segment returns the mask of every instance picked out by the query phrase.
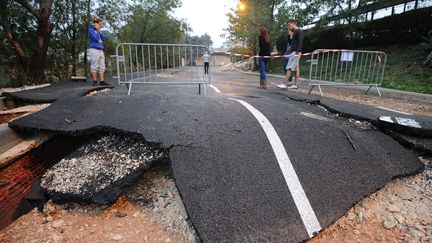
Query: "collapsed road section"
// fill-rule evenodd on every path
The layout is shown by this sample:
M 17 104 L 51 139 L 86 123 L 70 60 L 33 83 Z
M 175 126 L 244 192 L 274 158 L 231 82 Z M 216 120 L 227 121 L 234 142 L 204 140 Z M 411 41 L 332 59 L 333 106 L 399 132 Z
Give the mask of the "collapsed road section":
M 239 103 L 220 97 L 181 96 L 170 90 L 166 96 L 155 94 L 149 89 L 126 97 L 115 90 L 107 95 L 99 95 L 87 97 L 70 97 L 58 100 L 45 110 L 12 122 L 9 126 L 20 131 L 40 131 L 50 134 L 82 135 L 102 131 L 120 131 L 124 133 L 140 133 L 145 141 L 157 143 L 164 148 L 168 148 L 174 177 L 188 214 L 202 241 L 253 241 L 269 239 L 276 241 L 302 241 L 310 238 L 304 226 L 270 144 L 258 121 Z M 325 228 L 342 216 L 354 204 L 382 187 L 393 178 L 416 173 L 424 167 L 415 155 L 405 149 L 394 140 L 378 131 L 359 129 L 331 119 L 318 120 L 298 114 L 302 112 L 322 116 L 328 116 L 321 108 L 303 103 L 265 97 L 259 99 L 245 97 L 245 100 L 266 116 L 279 136 L 321 226 Z M 346 134 L 350 136 L 357 149 L 354 149 Z
M 50 198 L 55 202 L 89 202 L 103 205 L 115 202 L 118 197 L 125 187 L 130 185 L 137 180 L 144 170 L 147 169 L 156 161 L 168 158 L 164 150 L 151 144 L 145 143 L 140 140 L 124 136 L 114 135 L 105 135 L 82 146 L 55 165 L 44 174 L 41 181 L 42 188 L 47 191 Z

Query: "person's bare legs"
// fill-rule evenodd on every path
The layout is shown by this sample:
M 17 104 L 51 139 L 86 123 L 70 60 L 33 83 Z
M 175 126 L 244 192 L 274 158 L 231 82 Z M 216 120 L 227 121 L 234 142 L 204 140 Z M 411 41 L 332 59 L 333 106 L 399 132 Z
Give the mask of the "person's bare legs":
M 97 73 L 95 72 L 91 72 L 91 77 L 93 81 L 93 85 L 97 85 L 98 84 L 97 79 Z
M 297 67 L 295 78 L 295 84 L 297 85 L 299 81 L 300 75 L 299 67 L 298 69 Z
M 286 76 L 284 80 L 284 84 L 287 85 L 288 85 L 288 83 L 292 74 L 292 73 L 291 69 L 288 69 L 286 75 Z
M 99 72 L 99 75 L 100 81 L 105 81 L 104 78 L 104 72 Z

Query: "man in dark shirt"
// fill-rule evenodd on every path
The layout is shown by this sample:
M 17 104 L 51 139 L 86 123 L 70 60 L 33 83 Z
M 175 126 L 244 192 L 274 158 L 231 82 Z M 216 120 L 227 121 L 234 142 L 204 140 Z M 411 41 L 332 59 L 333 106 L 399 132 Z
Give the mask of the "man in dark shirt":
M 288 29 L 293 32 L 292 37 L 290 51 L 291 51 L 291 55 L 288 60 L 288 63 L 285 68 L 287 71 L 285 79 L 283 84 L 276 85 L 281 89 L 285 89 L 289 86 L 289 88 L 294 89 L 298 89 L 299 73 L 300 73 L 299 66 L 299 60 L 300 60 L 303 43 L 303 31 L 298 26 L 298 21 L 292 19 L 288 21 Z M 289 85 L 288 83 L 293 73 L 295 71 L 295 82 Z

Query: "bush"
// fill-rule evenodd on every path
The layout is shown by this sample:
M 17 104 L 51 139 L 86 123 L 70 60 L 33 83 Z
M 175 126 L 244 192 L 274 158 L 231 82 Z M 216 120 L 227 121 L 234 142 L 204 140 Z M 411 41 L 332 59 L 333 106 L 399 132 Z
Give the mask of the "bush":
M 231 53 L 243 54 L 248 55 L 253 55 L 253 51 L 248 48 L 244 47 L 232 47 L 230 50 Z
M 424 47 L 427 55 L 424 64 L 430 67 L 432 67 L 432 30 L 431 30 L 424 39 L 425 39 L 425 42 L 423 44 Z

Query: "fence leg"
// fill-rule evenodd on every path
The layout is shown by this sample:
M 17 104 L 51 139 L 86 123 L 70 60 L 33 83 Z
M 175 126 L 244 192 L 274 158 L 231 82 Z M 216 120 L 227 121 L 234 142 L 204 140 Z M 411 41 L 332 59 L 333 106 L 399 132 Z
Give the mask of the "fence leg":
M 369 87 L 365 93 L 366 95 L 368 93 L 373 86 L 372 85 L 370 86 Z
M 375 87 L 380 98 L 381 97 L 382 97 L 381 93 L 378 86 L 379 85 L 375 85 Z
M 308 93 L 308 94 L 312 94 L 311 93 L 315 86 L 313 85 L 312 85 Z
M 204 94 L 206 97 L 206 86 L 208 85 L 204 84 L 203 83 Z
M 201 84 L 197 84 L 199 85 L 199 94 L 201 94 Z
M 132 86 L 132 83 L 130 83 L 127 85 L 128 89 L 128 95 L 130 95 Z
M 320 93 L 321 96 L 324 96 L 320 85 L 318 85 L 318 86 Z

